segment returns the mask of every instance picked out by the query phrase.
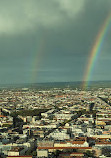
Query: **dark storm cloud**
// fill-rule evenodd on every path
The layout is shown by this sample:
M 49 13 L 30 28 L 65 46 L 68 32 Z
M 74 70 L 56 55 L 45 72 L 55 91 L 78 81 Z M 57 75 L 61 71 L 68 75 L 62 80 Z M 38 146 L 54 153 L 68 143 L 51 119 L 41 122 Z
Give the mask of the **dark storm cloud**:
M 54 77 L 54 81 L 65 81 L 82 80 L 85 67 L 89 55 L 97 35 L 107 16 L 111 9 L 111 0 L 46 0 L 31 0 L 9 0 L 11 1 L 6 0 L 7 1 L 0 1 L 0 66 L 1 78 L 2 82 L 5 76 L 7 82 L 13 81 L 18 82 L 30 82 L 31 75 L 34 73 L 40 74 L 37 81 L 51 81 Z M 108 58 L 110 58 L 110 45 L 111 37 L 110 39 L 110 32 L 105 42 L 103 48 L 100 59 L 100 64 L 98 68 L 101 74 L 102 68 L 100 68 L 102 63 L 107 61 Z M 37 68 L 32 66 L 34 61 L 38 63 L 39 59 L 35 60 L 34 57 L 39 58 L 41 52 L 42 54 L 42 58 L 37 66 Z M 109 33 L 111 30 L 109 28 Z M 20 77 L 18 80 L 18 75 Z
M 73 16 L 69 18 L 68 16 L 66 20 L 68 24 L 60 26 L 59 29 L 49 30 L 48 38 L 47 38 L 49 41 L 47 45 L 48 53 L 48 60 L 54 59 L 53 64 L 50 65 L 53 65 L 56 58 L 60 60 L 59 63 L 61 63 L 61 66 L 65 68 L 69 68 L 73 74 L 77 74 L 76 69 L 77 68 L 78 69 L 78 73 L 81 72 L 81 78 L 83 74 L 86 62 L 87 62 L 90 52 L 93 46 L 98 33 L 100 30 L 111 9 L 111 1 L 91 1 L 87 0 L 89 1 L 85 1 L 84 8 L 83 7 L 79 14 L 78 13 L 78 18 L 74 19 Z M 109 66 L 109 62 L 106 61 L 107 55 L 109 59 L 109 57 L 108 53 L 110 53 L 110 43 L 111 39 L 109 35 L 109 39 L 108 37 L 106 38 L 103 46 L 102 47 L 101 53 L 99 58 L 103 60 L 103 62 L 98 63 L 101 68 L 99 71 L 101 74 L 103 70 L 104 71 L 108 74 L 107 70 L 109 69 L 104 69 L 102 68 L 104 64 L 108 64 L 107 67 Z M 105 47 L 104 49 L 105 45 L 107 45 L 106 49 Z M 104 52 L 102 54 L 103 48 Z M 58 63 L 58 61 L 58 60 L 55 62 Z M 82 68 L 81 70 L 81 66 L 82 64 Z M 55 66 L 60 65 L 59 64 Z M 107 51 L 105 50 L 108 49 Z
M 62 26 L 61 30 L 59 27 L 59 30 L 55 30 L 59 33 L 54 34 L 55 39 L 56 43 L 64 48 L 65 47 L 67 52 L 69 49 L 69 53 L 72 52 L 76 54 L 77 53 L 89 53 L 89 51 L 92 47 L 94 43 L 94 41 L 107 16 L 111 8 L 109 4 L 110 3 L 111 5 L 111 2 L 109 1 L 100 0 L 96 1 L 92 1 L 88 0 L 89 1 L 85 1 L 85 3 L 84 7 L 76 19 L 73 19 L 73 17 L 67 19 L 67 24 L 63 26 Z M 59 39 L 60 37 L 60 41 Z

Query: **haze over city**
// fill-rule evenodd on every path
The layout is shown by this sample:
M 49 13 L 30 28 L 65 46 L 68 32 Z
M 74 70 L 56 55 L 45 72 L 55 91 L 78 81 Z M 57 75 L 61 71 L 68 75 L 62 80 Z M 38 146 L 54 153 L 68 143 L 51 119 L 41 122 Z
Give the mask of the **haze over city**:
M 62 82 L 79 81 L 83 81 L 85 71 L 89 58 L 90 54 L 98 33 L 101 28 L 111 9 L 111 0 L 47 0 L 21 0 L 17 1 L 13 0 L 6 0 L 4 1 L 0 1 L 0 84 L 32 83 L 43 82 Z M 102 45 L 101 50 L 96 62 L 91 80 L 93 81 L 104 80 L 111 80 L 111 74 L 109 73 L 109 69 L 111 65 L 110 59 L 111 59 L 111 29 L 110 25 L 107 34 Z

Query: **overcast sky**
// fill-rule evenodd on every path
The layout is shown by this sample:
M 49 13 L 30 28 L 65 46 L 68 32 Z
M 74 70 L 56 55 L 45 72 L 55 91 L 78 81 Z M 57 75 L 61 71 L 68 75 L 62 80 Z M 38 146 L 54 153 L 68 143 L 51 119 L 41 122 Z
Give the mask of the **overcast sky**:
M 92 48 L 97 35 L 106 18 L 108 14 L 111 9 L 111 0 L 4 0 L 0 0 L 0 84 L 11 83 L 22 83 L 51 82 L 74 81 L 82 81 L 90 52 Z M 110 28 L 107 35 L 103 45 L 92 76 L 91 80 L 111 80 L 111 75 L 110 71 L 111 63 L 111 28 Z

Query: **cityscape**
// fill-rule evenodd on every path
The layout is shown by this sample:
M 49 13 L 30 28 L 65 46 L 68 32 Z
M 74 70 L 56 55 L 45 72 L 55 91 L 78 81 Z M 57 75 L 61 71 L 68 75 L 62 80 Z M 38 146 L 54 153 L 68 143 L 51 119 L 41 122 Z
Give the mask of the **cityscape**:
M 71 86 L 67 86 L 63 88 L 58 87 L 54 88 L 18 88 L 1 88 L 0 93 L 0 153 L 1 157 L 11 158 L 12 157 L 27 157 L 25 158 L 32 157 L 47 157 L 51 158 L 60 157 L 75 157 L 79 158 L 86 157 L 98 158 L 111 157 L 111 92 L 111 88 L 96 88 L 96 90 L 92 88 L 85 90 L 78 88 L 71 88 Z
M 110 71 L 111 65 L 111 0 L 0 0 L 0 158 L 111 158 L 111 75 Z

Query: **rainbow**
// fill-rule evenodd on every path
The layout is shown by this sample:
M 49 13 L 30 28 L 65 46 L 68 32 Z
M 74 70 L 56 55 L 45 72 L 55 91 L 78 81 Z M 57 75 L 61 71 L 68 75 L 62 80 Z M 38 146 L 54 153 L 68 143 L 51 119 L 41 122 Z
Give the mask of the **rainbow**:
M 40 66 L 45 50 L 46 41 L 45 37 L 46 39 L 45 34 L 42 34 L 40 37 L 40 38 L 37 43 L 37 45 L 34 52 L 34 57 L 32 59 L 31 64 L 32 72 L 30 80 L 30 83 L 37 83 L 37 78 Z
M 98 34 L 97 35 L 97 36 L 92 48 L 88 59 L 89 59 L 88 61 L 88 65 L 87 63 L 85 71 L 84 75 L 82 88 L 83 87 L 85 89 L 87 88 L 90 82 L 94 69 L 96 62 L 101 51 L 104 41 L 110 26 L 111 18 L 111 13 L 109 13 L 102 26 Z

